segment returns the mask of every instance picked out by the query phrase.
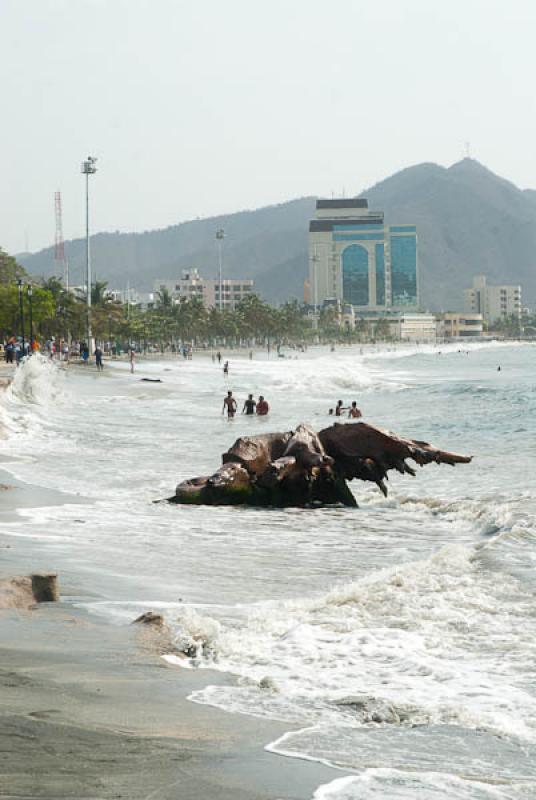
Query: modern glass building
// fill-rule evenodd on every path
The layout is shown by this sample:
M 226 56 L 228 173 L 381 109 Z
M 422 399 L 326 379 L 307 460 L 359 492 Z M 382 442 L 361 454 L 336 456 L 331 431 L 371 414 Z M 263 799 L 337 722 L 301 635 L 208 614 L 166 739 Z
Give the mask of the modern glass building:
M 383 212 L 369 211 L 367 199 L 324 199 L 316 201 L 316 218 L 309 223 L 309 278 L 313 303 L 318 306 L 330 299 L 337 299 L 350 304 L 358 310 L 410 310 L 419 308 L 419 286 L 416 225 L 385 225 Z

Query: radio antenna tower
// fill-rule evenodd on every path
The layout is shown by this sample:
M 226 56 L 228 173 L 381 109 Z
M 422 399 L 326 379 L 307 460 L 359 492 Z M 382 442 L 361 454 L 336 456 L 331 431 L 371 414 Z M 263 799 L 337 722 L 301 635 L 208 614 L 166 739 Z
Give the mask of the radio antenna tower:
M 69 278 L 68 263 L 65 254 L 62 219 L 62 212 L 61 191 L 55 192 L 55 244 L 54 259 L 56 271 L 62 280 L 66 289 L 69 287 Z

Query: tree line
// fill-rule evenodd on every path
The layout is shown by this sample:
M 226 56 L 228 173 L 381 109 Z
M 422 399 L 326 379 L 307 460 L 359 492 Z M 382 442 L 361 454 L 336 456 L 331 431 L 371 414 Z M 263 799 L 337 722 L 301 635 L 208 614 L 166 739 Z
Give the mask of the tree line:
M 306 341 L 315 335 L 334 338 L 340 332 L 334 315 L 328 311 L 322 313 L 317 330 L 313 330 L 312 319 L 295 299 L 275 308 L 254 294 L 245 297 L 232 309 L 207 308 L 198 297 L 177 302 L 166 288 L 156 293 L 154 303 L 145 309 L 115 300 L 104 281 L 96 281 L 91 288 L 91 324 L 93 336 L 100 343 L 116 342 L 124 347 L 132 343 L 142 348 L 150 345 L 165 349 L 184 342 L 199 344 L 223 343 L 228 346 L 261 342 Z M 87 337 L 88 310 L 85 294 L 67 290 L 58 278 L 32 279 L 12 256 L 0 249 L 0 337 L 5 341 L 9 336 L 21 334 L 19 281 L 23 281 L 22 294 L 23 315 L 25 322 L 25 340 L 29 339 L 30 299 L 26 288 L 32 283 L 31 311 L 34 338 L 84 341 Z
M 387 319 L 381 318 L 372 322 L 357 318 L 355 328 L 341 327 L 337 308 L 330 306 L 321 308 L 316 326 L 308 308 L 292 299 L 278 307 L 272 306 L 254 294 L 245 297 L 232 309 L 207 308 L 198 297 L 177 302 L 165 287 L 156 293 L 154 302 L 147 309 L 115 300 L 105 281 L 96 281 L 91 288 L 91 324 L 93 335 L 100 344 L 109 343 L 122 348 L 134 343 L 140 350 L 150 346 L 165 350 L 186 342 L 201 345 L 222 344 L 229 346 L 249 343 L 326 341 L 349 342 L 390 341 L 391 335 Z M 18 262 L 0 248 L 0 339 L 4 340 L 13 335 L 21 335 L 19 281 L 23 281 L 22 296 L 26 341 L 30 338 L 29 320 L 30 304 L 27 287 L 32 282 L 32 314 L 33 336 L 39 339 L 73 340 L 84 341 L 87 337 L 87 303 L 85 294 L 67 290 L 58 278 L 32 279 Z M 489 331 L 511 337 L 519 336 L 523 332 L 536 335 L 536 317 L 531 316 L 521 321 L 512 317 L 489 326 Z

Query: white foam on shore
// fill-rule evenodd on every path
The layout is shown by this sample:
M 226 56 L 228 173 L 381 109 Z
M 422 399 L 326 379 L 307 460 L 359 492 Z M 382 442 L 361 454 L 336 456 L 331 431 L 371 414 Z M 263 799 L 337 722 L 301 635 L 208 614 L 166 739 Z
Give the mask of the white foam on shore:
M 194 694 L 193 699 L 239 712 L 304 723 L 322 720 L 335 726 L 352 720 L 352 712 L 339 704 L 347 697 L 367 695 L 380 702 L 413 709 L 413 719 L 426 724 L 455 724 L 465 728 L 480 728 L 536 743 L 536 699 L 518 677 L 519 662 L 532 663 L 536 638 L 536 607 L 534 597 L 517 586 L 514 592 L 511 576 L 481 573 L 475 560 L 476 550 L 449 544 L 428 559 L 380 571 L 361 580 L 337 588 L 319 598 L 264 604 L 251 608 L 247 620 L 235 628 L 185 610 L 175 622 L 180 637 L 192 642 L 206 641 L 202 665 L 239 675 L 244 681 L 236 687 L 213 686 Z M 523 629 L 511 628 L 510 620 L 521 606 L 526 622 Z M 277 691 L 268 693 L 258 687 L 267 678 Z
M 339 778 L 318 788 L 313 796 L 313 800 L 415 800 L 419 797 L 424 797 L 428 800 L 445 800 L 450 797 L 454 800 L 507 800 L 507 798 L 521 797 L 525 788 L 523 784 L 503 786 L 496 786 L 481 781 L 469 780 L 439 772 L 403 772 L 392 769 L 366 769 L 362 775 Z

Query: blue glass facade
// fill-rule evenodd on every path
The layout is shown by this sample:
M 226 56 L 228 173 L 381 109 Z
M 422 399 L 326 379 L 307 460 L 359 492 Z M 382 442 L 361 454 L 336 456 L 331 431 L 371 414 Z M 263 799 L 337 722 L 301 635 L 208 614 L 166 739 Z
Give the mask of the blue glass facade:
M 357 245 L 351 245 L 342 252 L 342 258 L 343 300 L 356 306 L 366 306 L 369 302 L 369 293 L 368 252 L 363 246 Z
M 376 305 L 385 305 L 385 271 L 384 248 L 383 242 L 382 244 L 375 244 L 375 264 L 376 286 Z
M 395 236 L 390 236 L 392 306 L 417 306 L 417 243 L 415 235 Z
M 309 285 L 315 287 L 315 299 L 320 303 L 336 300 L 353 305 L 361 311 L 368 308 L 373 312 L 407 311 L 419 308 L 419 283 L 417 245 L 417 225 L 410 223 L 386 224 L 383 211 L 371 211 L 365 198 L 333 198 L 317 200 L 315 218 L 309 222 Z

